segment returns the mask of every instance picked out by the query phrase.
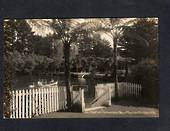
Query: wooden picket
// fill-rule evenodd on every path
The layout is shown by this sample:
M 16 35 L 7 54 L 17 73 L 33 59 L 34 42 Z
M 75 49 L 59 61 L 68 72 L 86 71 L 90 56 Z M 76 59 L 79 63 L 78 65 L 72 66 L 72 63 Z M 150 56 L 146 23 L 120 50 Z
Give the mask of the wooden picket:
M 11 92 L 12 96 L 11 105 L 11 118 L 31 118 L 37 115 L 53 112 L 65 109 L 66 107 L 66 91 L 64 86 L 59 88 L 57 84 L 50 84 L 52 85 L 47 85 L 43 87 L 39 88 L 26 89 L 22 90 L 14 90 Z

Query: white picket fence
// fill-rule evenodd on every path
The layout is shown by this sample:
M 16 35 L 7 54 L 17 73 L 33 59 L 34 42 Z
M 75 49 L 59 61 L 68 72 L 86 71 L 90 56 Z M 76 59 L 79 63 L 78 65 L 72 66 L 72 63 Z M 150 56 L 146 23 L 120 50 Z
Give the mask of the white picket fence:
M 121 82 L 119 83 L 118 84 L 118 96 L 122 97 L 123 96 L 133 96 L 140 97 L 142 92 L 142 86 L 139 84 L 133 83 Z M 107 83 L 103 84 L 99 84 L 95 87 L 98 88 L 111 88 L 111 96 L 112 98 L 115 97 L 115 87 L 114 83 Z
M 12 93 L 11 108 L 11 118 L 31 118 L 37 115 L 53 112 L 65 109 L 66 107 L 66 91 L 65 87 L 60 87 L 56 84 L 52 84 L 50 85 L 46 85 L 42 87 L 30 89 L 16 90 L 14 90 L 10 93 Z
M 119 84 L 118 89 L 118 96 L 122 97 L 123 96 L 129 96 L 140 97 L 142 92 L 142 86 L 139 84 L 133 83 L 129 83 L 123 82 Z

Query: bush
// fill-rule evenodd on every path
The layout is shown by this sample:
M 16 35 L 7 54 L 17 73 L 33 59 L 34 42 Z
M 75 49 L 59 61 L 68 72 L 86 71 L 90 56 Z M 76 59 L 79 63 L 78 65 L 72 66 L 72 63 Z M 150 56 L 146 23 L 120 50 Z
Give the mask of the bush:
M 10 59 L 5 56 L 4 61 L 4 66 L 5 64 L 4 68 L 4 72 L 3 85 L 4 89 L 3 92 L 4 90 L 3 94 L 4 92 L 3 99 L 3 108 L 4 112 L 3 113 L 5 118 L 10 118 L 11 111 L 10 109 L 11 95 L 10 90 L 11 92 L 11 86 L 13 73 L 12 70 L 11 62 L 10 60 L 12 59 Z
M 142 102 L 146 103 L 144 104 L 154 105 L 158 105 L 158 100 L 159 82 L 159 77 L 158 68 L 158 64 L 156 64 L 153 60 L 147 59 L 145 60 L 144 60 L 139 63 L 131 68 L 130 81 L 137 83 L 142 84 L 143 88 L 142 95 Z

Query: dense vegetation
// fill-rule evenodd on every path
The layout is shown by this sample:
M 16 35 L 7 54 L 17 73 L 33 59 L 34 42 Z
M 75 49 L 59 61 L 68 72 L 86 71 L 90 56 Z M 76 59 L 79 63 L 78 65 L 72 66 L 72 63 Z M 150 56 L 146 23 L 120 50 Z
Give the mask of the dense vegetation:
M 152 105 L 158 105 L 159 99 L 159 72 L 159 68 L 158 49 L 158 26 L 155 20 L 151 19 L 140 19 L 140 20 L 136 22 L 133 26 L 130 27 L 134 32 L 140 35 L 143 39 L 147 41 L 146 45 L 142 42 L 136 39 L 128 37 L 128 36 L 123 37 L 123 40 L 127 42 L 124 45 L 126 49 L 123 53 L 126 57 L 129 57 L 134 58 L 135 61 L 134 61 L 132 66 L 130 67 L 131 73 L 128 74 L 128 81 L 137 83 L 142 84 L 143 88 L 144 87 L 142 99 L 142 103 Z M 129 32 L 129 30 L 125 30 L 124 34 L 130 33 Z

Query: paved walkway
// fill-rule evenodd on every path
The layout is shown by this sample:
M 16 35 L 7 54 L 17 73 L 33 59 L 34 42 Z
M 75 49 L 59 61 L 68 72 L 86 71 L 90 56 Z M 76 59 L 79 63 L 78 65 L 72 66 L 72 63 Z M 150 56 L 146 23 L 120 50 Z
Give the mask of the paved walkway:
M 37 118 L 118 118 L 123 117 L 121 118 L 129 117 L 127 118 L 136 117 L 159 117 L 159 110 L 155 108 L 142 107 L 128 106 L 117 105 L 113 105 L 110 107 L 104 107 L 92 110 L 87 111 L 83 113 L 65 112 L 55 112 L 38 116 L 34 117 Z

